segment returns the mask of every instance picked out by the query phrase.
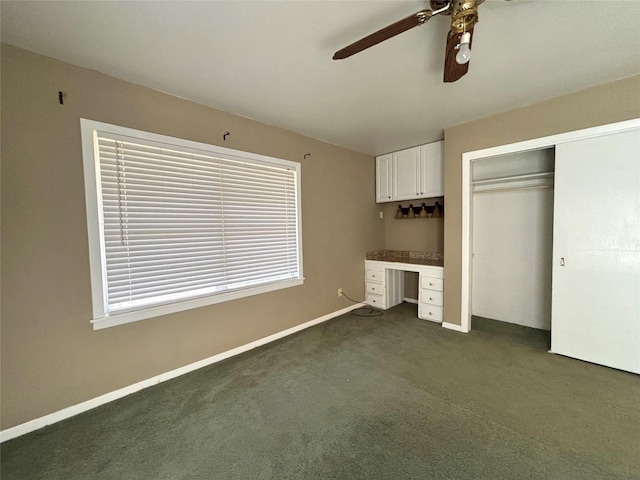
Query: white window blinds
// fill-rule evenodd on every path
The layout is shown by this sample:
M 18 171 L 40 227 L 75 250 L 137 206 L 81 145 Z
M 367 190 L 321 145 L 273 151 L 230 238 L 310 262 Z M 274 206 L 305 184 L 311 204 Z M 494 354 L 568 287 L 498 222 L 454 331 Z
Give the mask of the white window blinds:
M 94 130 L 94 150 L 96 157 L 98 210 L 100 215 L 104 314 L 112 315 L 205 296 L 217 295 L 262 285 L 301 279 L 300 247 L 299 243 L 298 164 L 282 161 L 272 162 L 178 145 L 99 130 Z

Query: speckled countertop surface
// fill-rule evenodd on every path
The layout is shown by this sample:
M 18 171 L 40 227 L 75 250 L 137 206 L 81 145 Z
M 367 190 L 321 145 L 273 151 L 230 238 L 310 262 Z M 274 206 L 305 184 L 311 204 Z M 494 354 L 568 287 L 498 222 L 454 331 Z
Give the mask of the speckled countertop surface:
M 367 252 L 365 258 L 367 260 L 373 260 L 391 262 L 398 262 L 412 264 L 422 265 L 443 267 L 443 254 L 431 252 L 408 251 L 390 250 L 377 250 L 379 251 Z

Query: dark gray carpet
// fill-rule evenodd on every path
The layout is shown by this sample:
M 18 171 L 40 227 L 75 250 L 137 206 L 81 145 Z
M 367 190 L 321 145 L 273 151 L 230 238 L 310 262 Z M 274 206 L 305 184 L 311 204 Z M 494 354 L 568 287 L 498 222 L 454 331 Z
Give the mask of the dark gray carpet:
M 130 396 L 100 408 L 2 444 L 2 479 L 425 479 L 599 479 L 640 478 L 640 377 L 548 353 L 548 333 L 488 320 L 476 320 L 472 333 L 464 335 L 416 318 L 416 305 L 403 304 L 376 318 L 341 317 L 269 345 Z

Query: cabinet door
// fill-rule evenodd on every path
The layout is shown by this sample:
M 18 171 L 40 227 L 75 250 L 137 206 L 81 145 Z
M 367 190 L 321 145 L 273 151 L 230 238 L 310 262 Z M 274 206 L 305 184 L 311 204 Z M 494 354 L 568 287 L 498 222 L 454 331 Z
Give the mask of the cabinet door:
M 552 352 L 640 374 L 640 131 L 636 130 L 561 144 L 556 147 L 553 238 L 552 345 Z
M 419 196 L 422 198 L 439 197 L 444 195 L 443 180 L 443 169 L 444 165 L 443 158 L 443 142 L 441 141 L 425 145 L 420 147 L 420 167 L 419 190 Z
M 401 200 L 414 199 L 419 197 L 418 190 L 418 183 L 420 156 L 420 146 L 393 153 L 392 200 Z
M 389 154 L 376 157 L 376 203 L 390 202 L 392 193 L 391 185 L 392 165 L 392 154 Z

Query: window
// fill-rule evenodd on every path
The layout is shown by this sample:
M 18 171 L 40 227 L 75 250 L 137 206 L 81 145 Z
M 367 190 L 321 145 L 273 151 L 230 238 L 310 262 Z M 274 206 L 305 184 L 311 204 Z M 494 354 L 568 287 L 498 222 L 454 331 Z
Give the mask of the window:
M 302 265 L 300 211 L 300 167 L 298 163 L 81 119 L 89 241 L 94 330 L 101 328 L 302 284 Z

